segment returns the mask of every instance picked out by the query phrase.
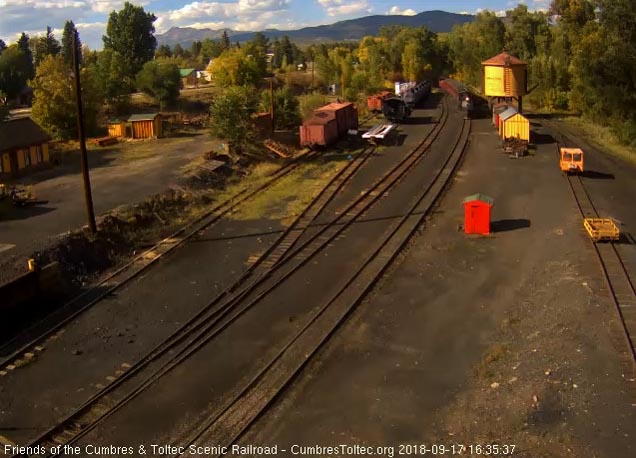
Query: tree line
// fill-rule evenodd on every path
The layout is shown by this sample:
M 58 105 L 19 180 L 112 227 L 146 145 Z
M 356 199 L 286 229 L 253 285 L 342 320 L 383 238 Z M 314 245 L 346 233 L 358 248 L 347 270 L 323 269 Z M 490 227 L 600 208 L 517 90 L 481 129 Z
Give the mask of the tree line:
M 538 108 L 573 110 L 602 125 L 610 126 L 621 142 L 636 146 L 636 37 L 636 2 L 628 0 L 553 0 L 547 12 L 531 12 L 522 4 L 507 12 L 505 17 L 498 17 L 492 12 L 479 13 L 474 22 L 455 27 L 447 38 L 450 59 L 459 78 L 479 88 L 480 82 L 480 62 L 499 53 L 504 49 L 528 63 L 529 86 L 532 91 L 528 98 Z
M 336 84 L 338 97 L 361 103 L 367 94 L 393 86 L 394 81 L 434 79 L 442 75 L 449 75 L 480 88 L 481 62 L 505 50 L 527 62 L 531 103 L 538 108 L 575 110 L 601 124 L 610 125 L 624 143 L 636 142 L 636 2 L 625 0 L 553 0 L 547 12 L 532 12 L 522 3 L 501 17 L 492 12 L 480 12 L 473 21 L 456 27 L 448 34 L 436 34 L 426 29 L 395 26 L 382 28 L 377 36 L 368 36 L 357 42 L 313 44 L 302 49 L 285 36 L 271 40 L 257 32 L 250 41 L 237 44 L 225 30 L 219 38 L 193 42 L 190 47 L 158 45 L 154 33 L 155 15 L 126 2 L 123 9 L 110 13 L 102 52 L 82 48 L 82 77 L 89 113 L 96 113 L 104 101 L 115 111 L 125 108 L 132 91 L 141 90 L 153 96 L 164 106 L 174 103 L 179 94 L 180 82 L 179 68 L 206 68 L 213 76 L 215 85 L 226 88 L 263 86 L 264 77 L 283 76 L 288 84 L 292 76 L 303 74 L 295 69 L 310 69 L 311 79 L 305 78 L 300 89 L 309 92 Z M 57 136 L 74 135 L 68 103 L 72 100 L 72 83 L 69 74 L 75 25 L 67 20 L 61 41 L 57 40 L 49 27 L 42 37 L 32 38 L 23 33 L 16 43 L 8 45 L 0 40 L 0 106 L 20 95 L 28 81 L 35 93 L 34 114 Z M 284 89 L 274 97 L 277 108 L 297 106 L 292 90 Z M 250 111 L 267 109 L 259 95 L 248 103 L 236 102 L 250 107 Z M 282 120 L 296 119 L 296 114 L 281 116 Z M 291 122 L 277 120 L 277 128 Z

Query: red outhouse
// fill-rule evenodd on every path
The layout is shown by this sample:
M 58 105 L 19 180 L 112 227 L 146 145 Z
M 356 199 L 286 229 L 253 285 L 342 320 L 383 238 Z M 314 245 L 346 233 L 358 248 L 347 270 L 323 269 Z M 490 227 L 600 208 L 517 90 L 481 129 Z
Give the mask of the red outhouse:
M 494 203 L 494 199 L 479 193 L 467 197 L 463 200 L 464 210 L 464 232 L 467 234 L 481 234 L 486 235 L 490 233 L 490 218 L 491 208 Z

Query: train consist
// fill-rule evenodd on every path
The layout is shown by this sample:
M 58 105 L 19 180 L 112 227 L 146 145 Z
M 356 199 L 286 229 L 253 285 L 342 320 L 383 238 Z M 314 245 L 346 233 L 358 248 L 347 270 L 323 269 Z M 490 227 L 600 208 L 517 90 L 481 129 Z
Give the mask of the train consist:
M 469 89 L 461 83 L 452 79 L 446 78 L 440 78 L 439 83 L 439 87 L 454 98 L 453 99 L 457 102 L 458 109 L 465 111 L 468 115 L 474 110 L 474 102 L 473 97 Z
M 300 142 L 301 146 L 313 147 L 320 146 L 327 146 L 334 143 L 352 129 L 354 130 L 358 128 L 358 118 L 357 111 L 353 103 L 344 103 L 334 102 L 321 107 L 313 111 L 312 117 L 300 126 Z
M 410 83 L 396 84 L 396 95 L 392 96 L 385 92 L 369 97 L 368 102 L 370 109 L 372 102 L 374 107 L 377 107 L 378 100 L 381 105 L 381 110 L 385 118 L 392 122 L 403 122 L 410 116 L 413 109 L 416 105 L 427 98 L 431 91 L 431 85 L 429 81 L 418 83 Z

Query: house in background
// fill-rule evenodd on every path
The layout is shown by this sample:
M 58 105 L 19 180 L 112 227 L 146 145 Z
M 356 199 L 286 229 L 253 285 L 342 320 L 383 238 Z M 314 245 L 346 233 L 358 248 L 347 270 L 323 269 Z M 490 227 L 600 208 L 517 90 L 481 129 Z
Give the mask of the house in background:
M 39 168 L 46 166 L 50 163 L 49 147 L 50 137 L 42 128 L 29 117 L 18 118 L 6 120 L 0 124 L 0 179 L 19 177 Z
M 190 68 L 186 69 L 179 69 L 183 87 L 192 86 L 196 86 L 198 82 L 196 72 L 194 68 Z
M 211 82 L 212 80 L 212 75 L 207 71 L 196 71 L 196 77 L 198 81 L 204 81 Z

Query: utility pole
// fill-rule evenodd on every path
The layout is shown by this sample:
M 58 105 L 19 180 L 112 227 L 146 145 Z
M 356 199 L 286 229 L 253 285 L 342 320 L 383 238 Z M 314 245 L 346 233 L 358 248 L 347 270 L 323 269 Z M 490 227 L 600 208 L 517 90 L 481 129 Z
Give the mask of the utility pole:
M 271 129 L 271 133 L 273 137 L 275 130 L 275 121 L 274 116 L 275 118 L 274 107 L 274 99 L 273 82 L 273 78 L 274 77 L 270 78 L 270 107 Z
M 83 179 L 86 208 L 89 228 L 92 234 L 96 233 L 96 225 L 93 205 L 87 156 L 85 134 L 84 129 L 83 112 L 81 94 L 80 69 L 79 66 L 79 50 L 77 44 L 77 38 L 78 32 L 74 31 L 72 43 L 73 49 L 73 64 L 75 79 L 75 85 L 77 109 L 77 120 L 79 140 L 81 155 L 81 163 Z

